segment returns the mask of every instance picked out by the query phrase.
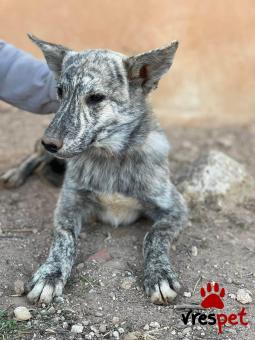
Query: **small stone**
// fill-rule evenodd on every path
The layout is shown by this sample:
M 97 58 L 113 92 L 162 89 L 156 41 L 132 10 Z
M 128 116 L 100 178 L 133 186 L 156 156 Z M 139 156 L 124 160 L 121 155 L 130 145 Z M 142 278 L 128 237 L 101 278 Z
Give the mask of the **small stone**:
M 79 263 L 76 268 L 77 268 L 78 271 L 82 271 L 84 269 L 85 265 L 84 263 Z
M 123 289 L 127 290 L 131 288 L 132 288 L 132 287 L 136 281 L 134 277 L 128 277 L 126 278 L 122 281 L 121 286 Z
M 92 325 L 90 328 L 94 333 L 98 333 L 99 332 L 97 328 L 96 327 Z
M 14 309 L 14 314 L 17 320 L 20 321 L 25 321 L 31 319 L 32 316 L 30 312 L 26 307 L 21 306 Z
M 143 335 L 139 332 L 131 332 L 129 333 L 124 336 L 124 340 L 137 340 Z
M 230 278 L 227 278 L 226 282 L 229 284 L 232 284 L 233 282 L 234 281 Z
M 107 326 L 104 324 L 100 324 L 99 328 L 99 332 L 101 333 L 105 333 L 107 330 Z
M 228 295 L 230 298 L 235 300 L 236 299 L 236 295 L 231 293 L 228 294 Z
M 84 327 L 82 327 L 84 326 L 80 324 L 76 324 L 71 327 L 71 332 L 74 333 L 79 334 L 77 333 L 82 333 Z
M 49 315 L 50 314 L 54 314 L 56 310 L 55 309 L 52 305 L 48 310 Z
M 21 295 L 24 293 L 24 282 L 21 280 L 16 280 L 14 284 L 14 289 L 16 294 Z
M 148 331 L 150 329 L 149 324 L 146 324 L 143 329 L 146 331 Z
M 118 324 L 119 322 L 119 318 L 117 317 L 113 317 L 112 322 L 114 325 Z
M 153 328 L 160 328 L 160 324 L 159 323 L 155 321 L 156 322 L 151 322 L 149 326 Z
M 62 327 L 64 328 L 62 329 L 67 329 L 68 327 L 68 323 L 67 322 L 63 322 Z
M 192 328 L 190 327 L 188 327 L 186 328 L 182 331 L 183 336 L 184 335 L 186 335 L 192 331 Z
M 176 331 L 174 329 L 171 333 L 172 335 L 176 335 Z
M 191 292 L 184 292 L 183 295 L 185 297 L 190 298 L 191 296 Z
M 113 333 L 112 334 L 115 339 L 119 339 L 119 332 L 117 331 L 113 331 Z
M 244 288 L 240 289 L 238 289 L 237 294 L 237 301 L 243 304 L 247 304 L 252 302 L 251 292 L 248 290 Z
M 92 260 L 102 263 L 104 263 L 111 260 L 112 258 L 108 251 L 105 249 L 103 249 L 101 250 L 90 256 L 89 255 L 88 261 L 94 261 Z
M 84 326 L 88 326 L 90 322 L 89 320 L 83 320 L 82 323 Z
M 124 334 L 125 330 L 121 327 L 119 329 L 118 327 L 118 331 L 120 334 Z
M 191 250 L 192 254 L 192 256 L 196 257 L 198 254 L 198 250 L 196 246 L 192 246 Z
M 114 293 L 112 292 L 109 294 L 111 298 L 115 301 L 116 299 L 116 297 Z

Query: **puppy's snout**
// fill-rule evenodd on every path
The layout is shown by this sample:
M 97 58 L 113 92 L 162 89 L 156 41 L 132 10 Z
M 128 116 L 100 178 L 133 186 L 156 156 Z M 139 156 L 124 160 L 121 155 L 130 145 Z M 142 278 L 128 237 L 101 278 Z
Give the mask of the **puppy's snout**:
M 52 153 L 56 153 L 59 149 L 60 150 L 63 145 L 63 140 L 55 138 L 44 136 L 41 142 L 43 146 L 44 146 L 46 150 Z

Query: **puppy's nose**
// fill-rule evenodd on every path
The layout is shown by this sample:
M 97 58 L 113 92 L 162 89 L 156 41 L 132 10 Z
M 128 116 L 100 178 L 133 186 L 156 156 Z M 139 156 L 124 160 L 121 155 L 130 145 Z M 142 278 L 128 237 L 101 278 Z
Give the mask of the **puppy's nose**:
M 59 149 L 60 150 L 63 145 L 63 140 L 55 138 L 44 136 L 41 142 L 43 146 L 44 146 L 46 150 L 52 153 L 56 153 Z

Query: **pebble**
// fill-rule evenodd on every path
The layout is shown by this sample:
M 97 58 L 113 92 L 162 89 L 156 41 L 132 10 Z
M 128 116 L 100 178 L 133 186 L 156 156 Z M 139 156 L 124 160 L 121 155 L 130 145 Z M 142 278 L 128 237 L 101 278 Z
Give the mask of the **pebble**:
M 14 309 L 14 314 L 17 320 L 20 321 L 25 321 L 31 319 L 32 316 L 30 312 L 26 307 L 21 306 Z
M 67 329 L 68 327 L 68 323 L 67 322 L 63 322 L 62 327 L 64 328 L 62 329 Z
M 143 329 L 147 331 L 151 328 L 148 326 L 150 325 L 146 324 Z
M 52 305 L 48 310 L 49 315 L 50 314 L 54 314 L 56 310 L 55 309 Z
M 76 268 L 77 268 L 78 271 L 82 271 L 84 269 L 85 265 L 84 263 L 79 263 Z
M 244 288 L 240 289 L 238 289 L 237 294 L 237 298 L 236 296 L 237 301 L 243 304 L 247 304 L 252 302 L 251 292 L 248 290 Z
M 232 299 L 236 299 L 236 295 L 231 293 L 229 293 L 228 296 Z
M 112 334 L 115 339 L 119 339 L 119 332 L 117 331 L 113 331 L 113 333 Z
M 160 328 L 160 324 L 159 323 L 155 321 L 156 322 L 151 322 L 149 326 L 153 328 Z
M 124 336 L 124 340 L 138 340 L 141 335 L 141 333 L 139 332 L 133 332 L 129 333 Z
M 230 278 L 227 278 L 226 282 L 229 284 L 232 284 L 233 282 L 234 281 Z
M 133 288 L 132 287 L 136 281 L 135 278 L 131 277 L 127 277 L 129 278 L 125 278 L 122 282 L 121 284 L 121 288 L 122 288 L 126 290 L 131 289 L 129 288 Z
M 187 298 L 191 297 L 191 292 L 184 292 L 183 295 L 185 297 L 189 297 Z
M 100 324 L 99 328 L 99 332 L 101 333 L 105 333 L 107 330 L 107 326 L 104 324 Z
M 96 327 L 92 325 L 90 328 L 94 333 L 98 333 L 99 332 L 97 328 Z
M 24 288 L 24 282 L 22 280 L 18 280 L 16 281 L 15 281 L 14 285 L 14 289 L 16 294 L 21 295 L 23 294 L 25 289 Z
M 85 320 L 83 321 L 82 322 L 82 323 L 84 326 L 88 326 L 90 322 L 89 320 Z
M 118 327 L 118 331 L 120 334 L 124 334 L 125 330 L 121 327 L 119 329 Z
M 198 254 L 198 250 L 196 246 L 192 246 L 191 250 L 192 256 L 196 257 Z
M 186 335 L 192 331 L 192 328 L 190 327 L 188 327 L 186 328 L 182 331 L 183 336 L 184 335 Z
M 176 331 L 174 329 L 171 333 L 172 335 L 176 335 Z
M 118 324 L 119 322 L 119 318 L 117 317 L 113 317 L 112 322 L 114 325 Z
M 82 333 L 84 327 L 82 327 L 84 326 L 80 324 L 76 324 L 71 327 L 71 332 L 74 333 L 79 334 L 77 333 Z

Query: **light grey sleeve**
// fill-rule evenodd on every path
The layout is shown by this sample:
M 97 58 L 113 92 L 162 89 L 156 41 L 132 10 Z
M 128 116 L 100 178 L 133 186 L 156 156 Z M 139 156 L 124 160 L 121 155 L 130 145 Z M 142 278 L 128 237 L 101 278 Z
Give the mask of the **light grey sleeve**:
M 54 77 L 47 64 L 5 42 L 0 40 L 0 99 L 21 109 L 35 113 L 44 114 L 56 112 L 58 108 L 58 102 L 56 96 L 56 85 Z

